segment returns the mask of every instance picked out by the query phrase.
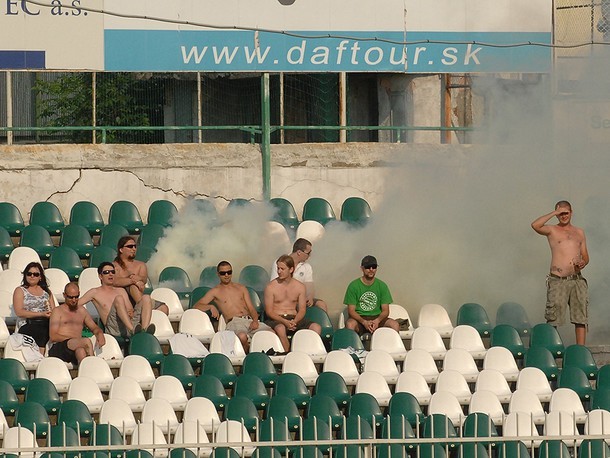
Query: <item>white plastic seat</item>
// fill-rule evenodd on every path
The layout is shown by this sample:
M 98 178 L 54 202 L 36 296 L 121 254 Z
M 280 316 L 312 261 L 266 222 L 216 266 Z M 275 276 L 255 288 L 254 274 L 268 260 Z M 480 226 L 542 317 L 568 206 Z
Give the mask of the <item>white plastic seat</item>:
M 352 386 L 356 384 L 359 376 L 358 370 L 354 360 L 349 353 L 339 350 L 334 350 L 329 352 L 323 365 L 322 372 L 335 372 L 342 376 L 346 385 L 348 386 Z
M 432 395 L 428 383 L 421 373 L 414 371 L 408 370 L 402 372 L 399 377 L 395 388 L 395 392 L 407 392 L 413 395 L 418 401 L 420 405 L 428 405 Z
M 137 380 L 129 376 L 119 376 L 114 379 L 109 392 L 109 399 L 120 399 L 126 402 L 133 412 L 141 412 L 146 401 L 144 394 Z
M 166 399 L 158 398 L 149 398 L 146 402 L 142 411 L 141 418 L 141 423 L 153 423 L 160 428 L 164 434 L 173 434 L 177 430 L 179 423 L 175 412 L 170 403 Z
M 311 358 L 304 352 L 293 351 L 287 354 L 282 365 L 282 373 L 294 373 L 300 376 L 307 386 L 314 386 L 318 376 L 317 370 Z
M 152 399 L 159 398 L 167 400 L 175 411 L 183 411 L 187 404 L 188 398 L 181 382 L 179 379 L 171 375 L 160 375 L 154 382 L 150 395 Z
M 395 361 L 403 361 L 406 357 L 407 351 L 404 345 L 401 335 L 393 329 L 386 327 L 381 327 L 374 331 L 371 337 L 370 346 L 370 350 L 382 350 L 390 354 Z
M 391 303 L 393 304 L 389 304 L 389 317 L 395 320 L 408 320 L 409 326 L 407 330 L 400 330 L 399 333 L 401 339 L 411 339 L 413 333 L 415 329 L 414 321 L 411 318 L 407 310 L 401 305 Z
M 418 327 L 430 327 L 435 329 L 444 338 L 449 338 L 453 331 L 454 327 L 447 311 L 442 305 L 436 304 L 425 304 L 420 309 L 418 317 Z
M 26 361 L 21 349 L 14 349 L 10 342 L 4 347 L 3 358 L 9 359 L 14 359 L 20 361 L 28 372 L 29 374 L 35 373 L 39 364 L 40 360 L 30 361 Z
M 9 426 L 4 413 L 1 408 L 0 410 L 0 438 L 1 440 L 4 436 L 5 432 L 9 429 Z
M 499 346 L 488 348 L 483 363 L 483 369 L 495 369 L 502 373 L 508 382 L 512 382 L 517 380 L 519 373 L 519 369 L 511 352 L 507 348 Z
M 105 343 L 102 347 L 96 347 L 97 337 L 94 335 L 90 337 L 96 352 L 96 356 L 105 360 L 109 367 L 115 369 L 120 367 L 124 358 L 124 355 L 117 340 L 114 336 L 104 333 Z
M 142 448 L 150 453 L 156 458 L 164 458 L 168 456 L 167 440 L 162 430 L 158 425 L 151 423 L 139 423 L 134 430 L 131 439 L 131 445 L 140 445 L 145 446 L 154 445 L 158 445 L 163 447 L 150 449 L 142 447 Z
M 533 392 L 537 395 L 541 402 L 549 402 L 552 396 L 553 392 L 547 377 L 543 371 L 536 367 L 524 367 L 519 373 L 516 384 L 516 389 L 527 389 Z
M 276 221 L 266 221 L 264 224 L 264 228 L 262 232 L 262 237 L 260 241 L 262 252 L 273 254 L 273 259 L 277 259 L 280 255 L 291 252 L 291 242 L 287 231 L 283 224 Z
M 587 415 L 579 396 L 575 391 L 569 388 L 556 388 L 553 392 L 549 405 L 549 412 L 560 411 L 569 412 L 578 424 L 583 424 L 586 420 Z
M 251 442 L 250 436 L 245 426 L 239 422 L 234 420 L 224 420 L 218 427 L 215 433 L 214 440 L 214 444 L 237 443 L 237 442 L 244 443 Z M 252 456 L 255 448 L 247 445 L 243 447 L 231 447 L 235 450 L 242 456 Z
M 14 248 L 9 256 L 8 263 L 8 269 L 14 269 L 22 273 L 26 266 L 31 262 L 36 262 L 42 265 L 41 259 L 35 250 L 29 247 L 20 246 L 15 248 Z
M 471 399 L 472 393 L 464 376 L 458 371 L 450 369 L 446 369 L 441 371 L 437 380 L 435 388 L 436 391 L 445 391 L 450 392 L 455 395 L 461 405 L 468 405 Z
M 407 356 L 403 364 L 403 372 L 409 370 L 418 372 L 423 375 L 428 383 L 436 383 L 439 373 L 438 368 L 431 354 L 425 350 L 421 349 L 412 349 L 407 352 Z
M 384 407 L 388 405 L 392 394 L 386 381 L 382 374 L 374 371 L 366 371 L 361 373 L 355 387 L 355 393 L 366 393 L 370 394 L 375 398 L 380 406 Z
M 212 447 L 202 447 L 198 445 L 209 443 L 208 435 L 202 426 L 196 422 L 183 420 L 178 426 L 173 438 L 172 442 L 174 445 L 191 444 L 197 444 L 198 448 L 187 448 L 200 458 L 210 456 L 212 452 Z
M 75 399 L 83 402 L 89 409 L 90 413 L 94 414 L 99 413 L 104 402 L 104 399 L 101 391 L 95 379 L 87 376 L 77 376 L 71 382 L 67 392 L 67 400 Z
M 155 329 L 154 336 L 156 337 L 160 344 L 168 344 L 170 339 L 175 335 L 175 333 L 169 318 L 167 315 L 159 310 L 152 310 L 151 323 L 155 325 Z
M 166 304 L 169 310 L 168 317 L 171 322 L 179 322 L 182 315 L 184 311 L 181 301 L 176 292 L 169 288 L 160 287 L 153 290 L 150 295 L 153 300 L 161 302 Z
M 487 350 L 478 331 L 473 327 L 469 325 L 457 325 L 454 329 L 451 335 L 449 347 L 451 349 L 457 348 L 466 350 L 476 359 L 483 359 Z
M 478 390 L 473 393 L 471 397 L 468 410 L 469 414 L 479 412 L 487 414 L 496 426 L 502 425 L 504 420 L 505 414 L 503 407 L 495 393 L 488 390 Z
M 436 360 L 442 360 L 447 352 L 445 345 L 441 336 L 437 330 L 431 327 L 424 326 L 420 326 L 413 333 L 411 341 L 411 350 L 418 349 L 427 351 Z
M 49 288 L 53 294 L 57 304 L 65 302 L 64 298 L 63 293 L 65 286 L 71 281 L 66 272 L 58 268 L 47 268 L 44 272 L 46 278 L 48 283 Z
M 113 398 L 115 399 L 107 399 L 102 406 L 99 416 L 99 424 L 110 424 L 116 427 L 120 431 L 123 436 L 130 436 L 133 432 L 137 423 L 135 419 L 134 414 L 129 404 L 124 399 Z
M 0 348 L 4 348 L 7 345 L 10 334 L 8 327 L 5 321 L 1 316 L 0 318 Z
M 580 435 L 574 418 L 572 413 L 558 410 L 547 413 L 543 429 L 543 436 L 576 436 Z M 570 447 L 574 447 L 581 444 L 582 439 L 562 439 L 565 444 Z
M 36 438 L 30 430 L 24 427 L 14 426 L 7 429 L 4 434 L 2 447 L 8 449 L 34 448 L 38 448 Z M 34 458 L 38 454 L 35 452 L 25 452 L 19 451 L 19 458 Z
M 66 393 L 72 381 L 72 378 L 67 364 L 71 366 L 71 363 L 67 363 L 56 357 L 44 357 L 39 363 L 36 369 L 35 378 L 45 378 L 51 381 L 55 386 L 58 393 Z
M 603 409 L 595 409 L 588 412 L 584 427 L 584 431 L 585 435 L 603 435 L 607 437 L 606 442 L 610 444 L 610 411 Z
M 14 312 L 12 302 L 14 287 L 12 291 L 0 290 L 0 316 L 6 324 L 15 325 L 17 318 Z M 2 273 L 0 271 L 0 276 Z
M 511 389 L 503 374 L 497 370 L 493 369 L 485 369 L 480 372 L 475 385 L 475 391 L 485 390 L 493 392 L 501 403 L 505 404 L 509 402 L 512 395 Z
M 445 391 L 436 391 L 432 396 L 428 408 L 428 415 L 435 414 L 443 414 L 449 418 L 456 427 L 462 425 L 466 417 L 461 406 L 459 401 L 453 393 Z
M 212 339 L 210 345 L 210 353 L 224 353 L 231 361 L 234 366 L 241 366 L 246 355 L 244 349 L 240 340 L 233 331 L 228 331 L 224 330 L 226 331 L 221 331 L 215 334 Z M 222 345 L 221 343 L 223 338 L 226 334 L 225 333 L 233 334 L 234 337 L 233 342 L 234 343 L 233 348 L 230 355 L 222 351 Z
M 204 344 L 209 344 L 214 336 L 215 331 L 208 315 L 203 311 L 196 309 L 189 309 L 184 311 L 180 318 L 178 330 L 181 333 L 191 334 Z
M 2 295 L 0 296 L 2 307 L 1 313 L 7 323 L 14 324 L 17 320 L 12 304 L 13 294 L 14 290 L 22 284 L 23 275 L 21 271 L 14 269 L 6 269 L 0 272 L 0 291 L 2 291 Z
M 91 289 L 101 286 L 101 281 L 97 271 L 97 267 L 88 267 L 83 270 L 80 275 L 78 279 L 78 283 L 81 296 L 83 295 Z
M 130 376 L 136 380 L 143 391 L 147 391 L 151 390 L 155 381 L 155 375 L 149 362 L 146 358 L 141 355 L 133 354 L 125 357 L 123 360 L 119 369 L 119 376 Z
M 78 377 L 85 376 L 91 378 L 95 381 L 101 392 L 108 392 L 114 379 L 114 376 L 106 360 L 97 356 L 88 356 L 81 361 L 78 367 Z
M 518 411 L 516 412 L 511 412 L 505 417 L 502 429 L 502 435 L 504 438 L 511 437 L 515 437 L 524 442 L 528 448 L 539 447 L 541 441 L 536 439 L 529 441 L 524 440 L 523 437 L 535 437 L 540 435 L 533 420 L 531 414 L 527 412 Z
M 325 229 L 323 225 L 316 221 L 311 220 L 301 221 L 298 226 L 296 232 L 296 239 L 303 238 L 309 241 L 314 245 L 318 241 L 323 237 L 325 233 Z
M 384 350 L 378 350 L 371 350 L 366 357 L 363 366 L 363 371 L 374 371 L 380 373 L 383 377 L 386 383 L 390 385 L 395 385 L 399 376 L 399 372 L 395 361 L 389 353 Z
M 314 363 L 323 363 L 327 355 L 327 351 L 320 335 L 311 329 L 300 329 L 293 335 L 291 343 L 291 351 L 300 351 L 308 354 Z
M 203 427 L 206 433 L 212 433 L 218 426 L 221 422 L 216 408 L 212 401 L 204 397 L 191 397 L 188 401 L 185 407 L 182 422 L 192 422 L 197 423 Z
M 448 370 L 454 370 L 463 375 L 467 382 L 475 382 L 480 374 L 476 363 L 471 353 L 464 349 L 460 348 L 452 348 L 447 351 L 443 360 L 443 371 Z
M 276 352 L 281 353 L 285 352 L 281 341 L 277 335 L 272 330 L 260 330 L 252 336 L 250 344 L 250 353 L 265 352 L 272 349 Z M 285 358 L 285 355 L 274 355 L 270 357 L 274 364 L 282 364 Z
M 533 422 L 538 425 L 544 424 L 545 412 L 541 403 L 537 395 L 532 391 L 525 389 L 522 389 L 514 391 L 508 406 L 508 413 L 517 412 L 521 412 L 529 414 Z

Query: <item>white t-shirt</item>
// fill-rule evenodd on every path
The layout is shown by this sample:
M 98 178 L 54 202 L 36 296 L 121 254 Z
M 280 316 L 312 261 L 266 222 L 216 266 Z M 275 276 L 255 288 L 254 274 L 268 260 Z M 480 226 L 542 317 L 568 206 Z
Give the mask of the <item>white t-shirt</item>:
M 313 283 L 313 270 L 310 264 L 306 262 L 300 262 L 296 267 L 292 277 L 303 283 Z M 277 270 L 277 263 L 274 262 L 271 271 L 270 280 L 273 280 L 278 277 Z

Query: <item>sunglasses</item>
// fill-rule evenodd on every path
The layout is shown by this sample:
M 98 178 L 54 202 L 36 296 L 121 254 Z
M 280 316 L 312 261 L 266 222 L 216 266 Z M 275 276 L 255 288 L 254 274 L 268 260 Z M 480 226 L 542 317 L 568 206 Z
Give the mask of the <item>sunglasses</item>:
M 115 270 L 103 270 L 102 273 L 103 275 L 114 274 L 115 274 Z
M 79 295 L 68 295 L 64 293 L 64 297 L 67 299 L 72 299 L 70 300 L 78 299 L 79 297 Z
M 372 265 L 367 265 L 363 266 L 365 270 L 366 269 L 377 269 L 378 267 L 378 265 L 376 264 L 370 264 Z
M 232 275 L 233 271 L 231 270 L 227 270 L 229 271 L 219 271 L 218 274 L 222 276 L 228 275 Z
M 26 273 L 27 276 L 36 277 L 40 277 L 40 272 L 34 272 L 30 271 Z
M 135 244 L 128 244 L 130 245 L 125 245 L 122 247 L 127 248 L 131 249 L 136 248 L 137 245 Z

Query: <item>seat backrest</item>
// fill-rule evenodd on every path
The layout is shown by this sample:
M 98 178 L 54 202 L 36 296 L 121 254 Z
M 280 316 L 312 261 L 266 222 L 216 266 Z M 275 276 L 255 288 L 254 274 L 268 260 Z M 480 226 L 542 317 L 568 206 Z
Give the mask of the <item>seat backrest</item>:
M 296 238 L 304 238 L 308 240 L 313 244 L 322 239 L 325 233 L 325 229 L 323 225 L 317 221 L 308 220 L 306 221 L 301 221 L 297 228 L 296 234 Z
M 154 223 L 150 223 L 143 227 L 142 226 L 141 232 L 138 238 L 138 249 L 145 247 L 156 249 L 158 243 L 160 239 L 164 237 L 165 233 L 165 227 L 160 224 Z
M 64 227 L 61 235 L 60 246 L 66 246 L 75 250 L 81 259 L 85 259 L 90 257 L 90 255 L 94 248 L 93 241 L 89 232 L 85 227 L 77 224 L 71 224 Z
M 463 303 L 458 310 L 456 322 L 457 325 L 469 325 L 474 327 L 482 337 L 489 337 L 492 327 L 492 325 L 486 310 L 483 306 L 477 303 Z
M 503 302 L 498 308 L 496 314 L 496 325 L 502 324 L 506 324 L 510 325 L 516 329 L 521 337 L 528 336 L 531 332 L 531 325 L 526 311 L 521 304 L 514 302 Z
M 199 286 L 211 288 L 215 287 L 219 283 L 219 279 L 217 274 L 217 270 L 216 266 L 208 266 L 203 268 L 200 274 L 199 279 Z
M 119 224 L 126 228 L 130 234 L 138 234 L 143 226 L 143 222 L 138 209 L 131 201 L 116 201 L 111 206 L 109 212 L 109 223 L 114 224 Z
M 16 237 L 20 236 L 22 231 L 25 226 L 23 218 L 18 208 L 13 204 L 9 202 L 0 202 L 0 221 L 2 226 L 8 231 L 11 236 Z
M 58 208 L 54 203 L 46 201 L 40 201 L 33 205 L 30 211 L 30 224 L 38 225 L 43 227 L 52 235 L 60 235 L 65 225 L 64 219 Z
M 64 271 L 73 281 L 77 281 L 83 269 L 83 265 L 77 252 L 73 248 L 65 246 L 56 247 L 50 257 L 49 267 L 58 268 Z
M 84 226 L 91 235 L 99 235 L 104 225 L 104 221 L 99 208 L 94 203 L 85 201 L 78 201 L 72 207 L 70 213 L 70 224 L 78 224 Z
M 41 259 L 38 253 L 32 248 L 25 246 L 19 246 L 14 249 L 9 256 L 8 265 L 8 270 L 15 270 L 21 272 L 25 269 L 26 265 L 32 262 L 36 262 L 41 263 Z
M 340 219 L 353 225 L 357 226 L 361 226 L 365 225 L 372 215 L 372 211 L 367 201 L 360 197 L 350 197 L 345 199 L 341 206 Z
M 55 248 L 53 240 L 47 230 L 41 226 L 37 225 L 28 225 L 23 229 L 20 242 L 20 247 L 29 247 L 36 251 L 42 259 L 49 259 Z
M 418 327 L 428 327 L 436 329 L 443 337 L 449 337 L 454 327 L 447 311 L 446 308 L 439 304 L 425 304 L 420 309 L 418 317 Z
M 118 242 L 121 237 L 129 235 L 129 232 L 123 225 L 111 222 L 110 222 L 102 228 L 100 233 L 99 246 L 106 246 L 112 248 L 116 250 Z
M 114 247 L 109 245 L 102 245 L 96 246 L 92 252 L 90 257 L 89 262 L 90 267 L 96 268 L 103 262 L 111 262 L 117 257 L 116 244 L 117 239 L 114 242 Z M 106 239 L 109 243 L 113 243 L 113 237 L 107 237 Z
M 328 201 L 322 198 L 312 197 L 307 200 L 304 205 L 302 217 L 303 221 L 310 220 L 316 221 L 325 226 L 328 222 L 336 220 L 336 216 L 332 207 Z
M 91 289 L 101 286 L 101 281 L 97 272 L 97 267 L 91 267 L 84 269 L 79 277 L 78 283 L 81 296 Z
M 165 227 L 171 226 L 172 222 L 178 217 L 178 210 L 173 202 L 166 200 L 156 200 L 150 204 L 148 209 L 147 222 L 149 224 L 159 224 Z
M 292 230 L 296 230 L 299 223 L 298 216 L 291 202 L 286 199 L 279 197 L 270 199 L 269 203 L 274 209 L 273 220 L 278 222 L 282 224 L 286 227 Z

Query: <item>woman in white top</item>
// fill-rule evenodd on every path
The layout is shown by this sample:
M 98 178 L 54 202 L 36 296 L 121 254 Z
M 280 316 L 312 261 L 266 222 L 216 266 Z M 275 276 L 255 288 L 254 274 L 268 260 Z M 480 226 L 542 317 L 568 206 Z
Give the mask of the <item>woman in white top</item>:
M 51 310 L 55 307 L 54 298 L 48 286 L 42 265 L 36 262 L 30 262 L 24 270 L 23 275 L 22 285 L 16 288 L 13 295 L 13 305 L 15 313 L 19 318 L 18 322 L 19 330 L 18 332 L 33 337 L 40 348 L 40 352 L 44 354 L 45 347 L 49 339 L 49 321 Z

